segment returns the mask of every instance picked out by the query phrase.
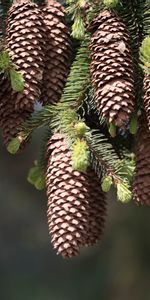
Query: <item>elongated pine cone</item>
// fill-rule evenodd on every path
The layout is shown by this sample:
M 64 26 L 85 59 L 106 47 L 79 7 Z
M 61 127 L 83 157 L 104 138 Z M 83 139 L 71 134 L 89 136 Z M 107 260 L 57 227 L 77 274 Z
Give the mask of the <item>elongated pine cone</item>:
M 46 0 L 44 6 L 42 6 L 43 16 L 43 20 L 45 25 L 47 38 L 45 58 L 46 58 L 44 73 L 42 90 L 41 97 L 41 101 L 44 105 L 49 103 L 54 104 L 58 102 L 61 96 L 67 77 L 69 71 L 69 67 L 71 62 L 71 45 L 70 34 L 67 26 L 65 22 L 64 8 L 59 2 L 52 0 Z
M 120 18 L 116 16 L 112 11 L 105 10 L 96 17 L 90 25 L 89 30 L 93 32 L 91 39 L 90 49 L 91 51 L 91 64 L 90 69 L 92 81 L 95 91 L 95 100 L 98 111 L 107 121 L 119 127 L 123 127 L 129 119 L 130 113 L 134 111 L 135 100 L 134 91 L 133 64 L 132 59 L 132 55 L 130 47 L 130 38 L 126 26 L 122 22 Z
M 105 196 L 101 189 L 99 180 L 91 169 L 87 174 L 80 173 L 72 169 L 71 154 L 62 134 L 54 134 L 48 144 L 48 161 L 46 178 L 48 202 L 48 220 L 49 232 L 51 236 L 53 245 L 59 255 L 60 254 L 65 258 L 73 257 L 79 254 L 80 247 L 95 244 L 100 239 L 104 229 L 106 212 L 106 201 Z
M 34 103 L 39 100 L 40 94 L 40 89 L 43 76 L 44 65 L 44 61 L 45 37 L 45 32 L 44 28 L 41 14 L 39 9 L 37 5 L 29 0 L 16 0 L 9 10 L 8 13 L 6 31 L 5 44 L 6 42 L 6 48 L 11 56 L 13 62 L 17 67 L 22 74 L 25 81 L 25 86 L 23 92 L 14 92 L 14 99 L 13 99 L 16 110 L 24 110 L 32 112 L 34 107 Z
M 148 127 L 150 131 L 150 76 L 149 74 L 145 74 L 144 77 L 144 106 L 146 114 Z
M 136 165 L 135 174 L 133 182 L 133 198 L 137 203 L 142 205 L 147 204 L 145 205 L 150 205 L 150 132 L 145 124 L 143 123 L 140 128 L 138 133 L 137 140 L 136 161 Z

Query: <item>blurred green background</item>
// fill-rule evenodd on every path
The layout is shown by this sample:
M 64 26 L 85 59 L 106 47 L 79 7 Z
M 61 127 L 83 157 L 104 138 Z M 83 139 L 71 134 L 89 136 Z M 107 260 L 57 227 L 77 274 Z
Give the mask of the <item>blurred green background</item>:
M 111 300 L 150 300 L 150 208 L 146 207 L 139 208 L 133 204 L 123 205 L 115 201 L 115 197 L 112 193 L 111 199 L 108 199 L 108 219 L 104 237 L 100 245 L 94 248 L 84 249 L 79 257 L 71 260 L 65 260 L 55 254 L 51 246 L 48 231 L 46 213 L 46 205 L 47 207 L 45 192 L 38 192 L 31 185 L 27 183 L 26 178 L 29 167 L 33 164 L 33 160 L 37 158 L 38 146 L 40 138 L 40 133 L 38 133 L 23 154 L 14 157 L 8 154 L 0 142 L 0 199 L 1 203 L 0 216 L 0 300 L 98 300 L 102 299 Z

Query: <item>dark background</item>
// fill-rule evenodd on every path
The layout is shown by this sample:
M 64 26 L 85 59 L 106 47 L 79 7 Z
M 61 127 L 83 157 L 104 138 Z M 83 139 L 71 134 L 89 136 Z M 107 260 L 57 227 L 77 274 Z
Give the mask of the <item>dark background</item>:
M 108 217 L 106 230 L 102 242 L 97 247 L 88 249 L 83 249 L 80 257 L 70 260 L 65 260 L 55 254 L 51 246 L 48 233 L 46 213 L 46 199 L 45 192 L 37 192 L 26 180 L 29 167 L 33 164 L 33 160 L 37 158 L 38 146 L 40 139 L 40 132 L 33 140 L 24 153 L 17 156 L 10 156 L 0 143 L 0 200 L 1 204 L 0 209 L 0 300 L 97 300 L 101 299 L 112 300 L 150 300 L 150 208 L 146 207 L 140 208 L 133 204 L 123 205 L 116 201 L 113 193 L 108 201 Z

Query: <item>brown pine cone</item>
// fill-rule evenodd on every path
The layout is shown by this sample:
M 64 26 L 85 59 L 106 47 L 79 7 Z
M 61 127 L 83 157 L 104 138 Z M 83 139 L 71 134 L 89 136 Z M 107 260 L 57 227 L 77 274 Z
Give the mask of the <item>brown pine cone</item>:
M 150 75 L 145 73 L 144 78 L 144 106 L 146 114 L 148 127 L 150 131 Z
M 14 92 L 14 99 L 13 99 L 16 110 L 24 110 L 32 112 L 33 110 L 34 104 L 38 99 L 39 101 L 41 84 L 43 76 L 44 65 L 45 33 L 41 14 L 39 9 L 37 5 L 29 0 L 17 0 L 19 1 L 14 1 L 8 13 L 5 42 L 6 44 L 6 48 L 11 56 L 13 62 L 17 67 L 22 74 L 24 78 L 25 82 L 25 86 L 23 92 Z
M 65 85 L 68 73 L 71 60 L 71 45 L 70 34 L 67 26 L 65 22 L 65 18 L 64 9 L 62 5 L 56 1 L 52 0 L 47 0 L 42 7 L 43 15 L 43 19 L 46 30 L 47 41 L 46 42 L 46 48 L 45 59 L 46 57 L 45 65 L 42 90 L 41 95 L 41 101 L 44 105 L 49 103 L 54 104 L 58 102 L 61 96 L 63 89 Z
M 60 254 L 65 258 L 73 257 L 79 254 L 80 247 L 84 245 L 90 245 L 96 243 L 101 237 L 104 228 L 106 211 L 106 201 L 105 196 L 101 189 L 99 180 L 91 169 L 87 174 L 80 173 L 72 169 L 71 154 L 62 134 L 54 134 L 50 140 L 48 146 L 48 161 L 46 178 L 48 202 L 48 218 L 49 232 L 51 236 L 53 245 L 59 255 Z
M 137 140 L 136 159 L 136 165 L 135 174 L 133 182 L 133 198 L 136 202 L 137 203 L 142 205 L 147 204 L 145 205 L 150 205 L 150 132 L 148 128 L 147 127 L 146 123 L 142 122 L 137 136 Z
M 12 91 L 10 81 L 4 74 L 0 74 L 0 127 L 2 130 L 2 134 L 4 145 L 8 145 L 12 138 L 16 137 L 19 131 L 19 128 L 24 121 L 30 116 L 30 112 L 26 111 L 16 111 L 14 107 Z M 21 145 L 21 149 L 23 149 L 26 143 L 26 141 Z
M 20 126 L 21 126 L 23 122 L 25 122 L 28 117 L 29 119 L 30 113 L 29 111 L 17 111 L 14 109 L 14 105 L 12 101 L 11 103 L 11 94 L 7 93 L 4 98 L 5 102 L 1 102 L 0 107 L 0 127 L 2 130 L 3 143 L 7 146 L 11 139 L 16 137 L 18 135 Z M 21 149 L 23 149 L 26 143 L 26 141 L 21 145 Z
M 130 113 L 134 111 L 135 99 L 132 56 L 130 46 L 130 38 L 126 26 L 122 22 L 120 18 L 116 16 L 113 12 L 106 10 L 102 12 L 94 19 L 89 28 L 90 31 L 95 32 L 92 34 L 90 47 L 91 53 L 91 67 L 90 67 L 92 82 L 95 89 L 95 100 L 98 111 L 109 123 L 112 123 L 119 127 L 123 127 L 129 119 Z

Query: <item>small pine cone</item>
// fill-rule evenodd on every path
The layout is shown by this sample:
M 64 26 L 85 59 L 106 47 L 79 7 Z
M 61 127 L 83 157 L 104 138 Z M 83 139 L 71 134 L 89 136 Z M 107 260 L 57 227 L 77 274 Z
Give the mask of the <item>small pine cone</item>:
M 90 47 L 91 53 L 91 64 L 90 69 L 92 81 L 95 91 L 95 100 L 98 111 L 109 123 L 112 123 L 119 127 L 123 127 L 129 119 L 130 112 L 133 112 L 135 99 L 134 90 L 134 84 L 133 67 L 132 56 L 130 46 L 130 38 L 127 30 L 120 18 L 116 16 L 113 12 L 105 10 L 98 15 L 90 25 L 89 30 L 94 32 L 92 35 Z
M 44 105 L 49 103 L 54 104 L 58 102 L 61 96 L 63 89 L 65 85 L 69 69 L 71 58 L 71 43 L 69 31 L 65 21 L 64 9 L 62 5 L 56 1 L 52 0 L 47 0 L 42 8 L 43 14 L 43 21 L 45 25 L 47 38 L 45 59 L 46 59 L 44 72 L 43 79 L 43 84 L 41 94 L 41 101 Z
M 104 229 L 106 210 L 106 201 L 105 196 L 101 189 L 99 180 L 91 169 L 87 174 L 80 173 L 72 169 L 71 154 L 62 134 L 54 134 L 48 145 L 48 162 L 46 178 L 47 185 L 48 207 L 48 218 L 49 232 L 51 236 L 53 245 L 59 255 L 60 254 L 65 258 L 73 257 L 79 254 L 80 246 L 93 245 L 100 239 Z
M 3 143 L 7 146 L 11 139 L 16 137 L 17 136 L 19 132 L 19 128 L 23 122 L 25 122 L 28 117 L 29 119 L 30 113 L 29 111 L 16 111 L 14 108 L 13 102 L 11 102 L 10 94 L 6 94 L 8 95 L 5 95 L 5 102 L 2 102 L 0 106 L 0 127 L 2 130 Z M 22 149 L 23 149 L 27 141 L 26 141 L 22 143 L 21 148 Z
M 150 131 L 150 76 L 149 74 L 145 74 L 144 77 L 144 106 L 146 114 L 148 127 Z
M 2 129 L 3 144 L 7 146 L 11 139 L 17 136 L 19 131 L 19 127 L 20 127 L 22 123 L 26 121 L 26 119 L 30 117 L 30 112 L 28 111 L 16 111 L 14 107 L 13 99 L 12 90 L 10 82 L 7 77 L 4 76 L 4 74 L 0 74 L 0 129 Z M 23 150 L 25 146 L 29 139 L 28 139 L 23 142 L 22 143 L 19 150 Z
M 136 166 L 134 178 L 133 183 L 133 198 L 136 202 L 137 203 L 142 205 L 147 204 L 145 205 L 150 205 L 150 132 L 145 124 L 143 123 L 140 128 L 138 134 L 137 139 L 136 160 Z
M 2 133 L 3 141 L 4 145 L 8 145 L 12 138 L 16 137 L 19 131 L 19 128 L 24 121 L 30 116 L 30 112 L 26 111 L 17 111 L 15 110 L 13 101 L 12 96 L 12 90 L 11 86 L 10 81 L 4 74 L 0 74 L 0 129 L 2 129 Z M 22 143 L 20 147 L 20 150 L 24 149 L 24 147 L 29 139 L 28 139 Z
M 37 5 L 33 3 L 29 0 L 17 0 L 19 1 L 14 1 L 14 3 L 9 10 L 8 15 L 7 21 L 5 42 L 6 44 L 6 48 L 11 56 L 13 62 L 17 67 L 22 74 L 25 81 L 25 86 L 23 92 L 14 92 L 14 104 L 16 110 L 24 110 L 32 112 L 33 111 L 34 103 L 39 100 L 40 94 L 40 89 L 43 76 L 44 64 L 44 45 L 45 41 L 44 34 L 45 31 L 43 25 L 42 17 L 39 9 Z

